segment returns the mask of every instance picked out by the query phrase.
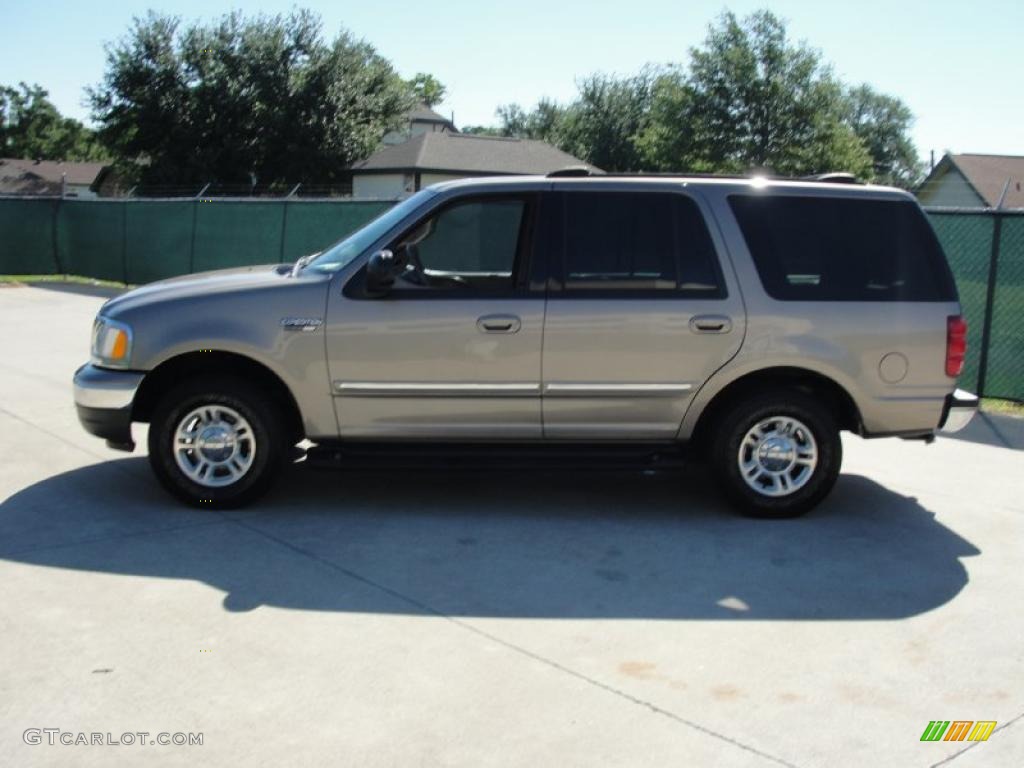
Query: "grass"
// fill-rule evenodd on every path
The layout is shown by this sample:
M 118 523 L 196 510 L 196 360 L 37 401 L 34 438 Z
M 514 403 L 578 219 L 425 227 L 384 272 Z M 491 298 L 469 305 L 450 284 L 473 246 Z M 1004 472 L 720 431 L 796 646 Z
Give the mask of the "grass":
M 0 284 L 27 284 L 40 282 L 49 283 L 67 283 L 118 288 L 130 287 L 124 283 L 75 275 L 56 274 L 58 275 L 0 275 Z
M 1024 307 L 1024 275 L 1020 275 L 1019 264 L 1015 264 L 997 285 L 994 304 L 986 381 L 988 391 L 1024 396 L 1024 324 L 1020 320 Z M 958 282 L 961 303 L 969 326 L 968 355 L 960 385 L 969 390 L 976 386 L 987 292 L 986 283 L 960 278 Z
M 982 410 L 993 413 L 1012 416 L 1020 418 L 1024 418 L 1024 403 L 1012 400 L 1008 400 L 995 398 L 982 398 L 981 403 Z

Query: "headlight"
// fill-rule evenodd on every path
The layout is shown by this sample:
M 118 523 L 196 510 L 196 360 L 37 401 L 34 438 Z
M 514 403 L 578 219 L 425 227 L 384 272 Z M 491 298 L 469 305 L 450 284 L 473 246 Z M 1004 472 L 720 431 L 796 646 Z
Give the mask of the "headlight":
M 130 327 L 125 324 L 97 315 L 93 329 L 91 351 L 91 357 L 94 364 L 107 367 L 128 368 L 130 359 L 132 343 L 132 333 Z

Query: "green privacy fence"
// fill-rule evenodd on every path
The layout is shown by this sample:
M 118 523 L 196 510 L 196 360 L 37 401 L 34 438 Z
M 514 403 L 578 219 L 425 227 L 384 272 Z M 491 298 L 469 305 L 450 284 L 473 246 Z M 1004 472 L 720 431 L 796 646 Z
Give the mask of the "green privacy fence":
M 987 396 L 1024 400 L 1024 211 L 960 210 L 928 209 L 929 216 L 947 255 L 958 285 L 963 311 L 968 323 L 968 352 L 959 386 Z
M 101 201 L 13 198 L 0 200 L 0 274 L 72 274 L 137 284 L 188 273 L 242 265 L 289 261 L 318 250 L 357 229 L 392 205 L 390 201 L 318 200 L 131 200 Z
M 137 284 L 187 273 L 225 267 L 292 260 L 315 251 L 353 231 L 389 207 L 390 201 L 326 200 L 135 200 L 93 201 L 0 198 L 0 274 L 73 274 Z M 1024 400 L 1024 211 L 930 209 L 928 213 L 952 265 L 969 327 L 969 350 L 960 386 L 985 395 Z

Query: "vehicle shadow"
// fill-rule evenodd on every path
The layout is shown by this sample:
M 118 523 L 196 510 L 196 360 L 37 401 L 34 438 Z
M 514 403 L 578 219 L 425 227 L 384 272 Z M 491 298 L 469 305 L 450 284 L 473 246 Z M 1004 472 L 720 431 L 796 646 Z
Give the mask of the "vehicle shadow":
M 143 458 L 130 458 L 81 468 L 28 486 L 0 505 L 0 559 L 39 566 L 126 575 L 202 581 L 224 592 L 223 608 L 234 611 L 270 606 L 303 610 L 494 617 L 682 619 L 896 619 L 920 614 L 952 600 L 968 581 L 960 558 L 980 554 L 977 548 L 942 524 L 912 497 L 902 496 L 865 477 L 843 474 L 832 496 L 805 519 L 760 522 L 735 516 L 722 502 L 701 470 L 661 474 L 521 471 L 501 473 L 457 469 L 434 473 L 290 470 L 276 492 L 251 509 L 225 513 L 188 509 L 167 498 L 150 476 Z
M 39 281 L 26 281 L 26 285 L 38 289 L 103 298 L 110 298 L 120 295 L 131 288 L 89 283 L 49 281 L 37 280 Z
M 967 426 L 959 432 L 940 435 L 944 439 L 963 440 L 998 447 L 1024 451 L 1024 418 L 979 411 Z

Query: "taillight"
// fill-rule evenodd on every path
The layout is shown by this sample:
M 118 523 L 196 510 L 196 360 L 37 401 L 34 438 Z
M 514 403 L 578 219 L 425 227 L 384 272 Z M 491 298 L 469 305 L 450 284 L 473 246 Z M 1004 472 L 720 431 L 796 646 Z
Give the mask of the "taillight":
M 962 372 L 967 346 L 967 324 L 961 315 L 947 317 L 947 337 L 945 371 L 947 376 L 956 377 Z

